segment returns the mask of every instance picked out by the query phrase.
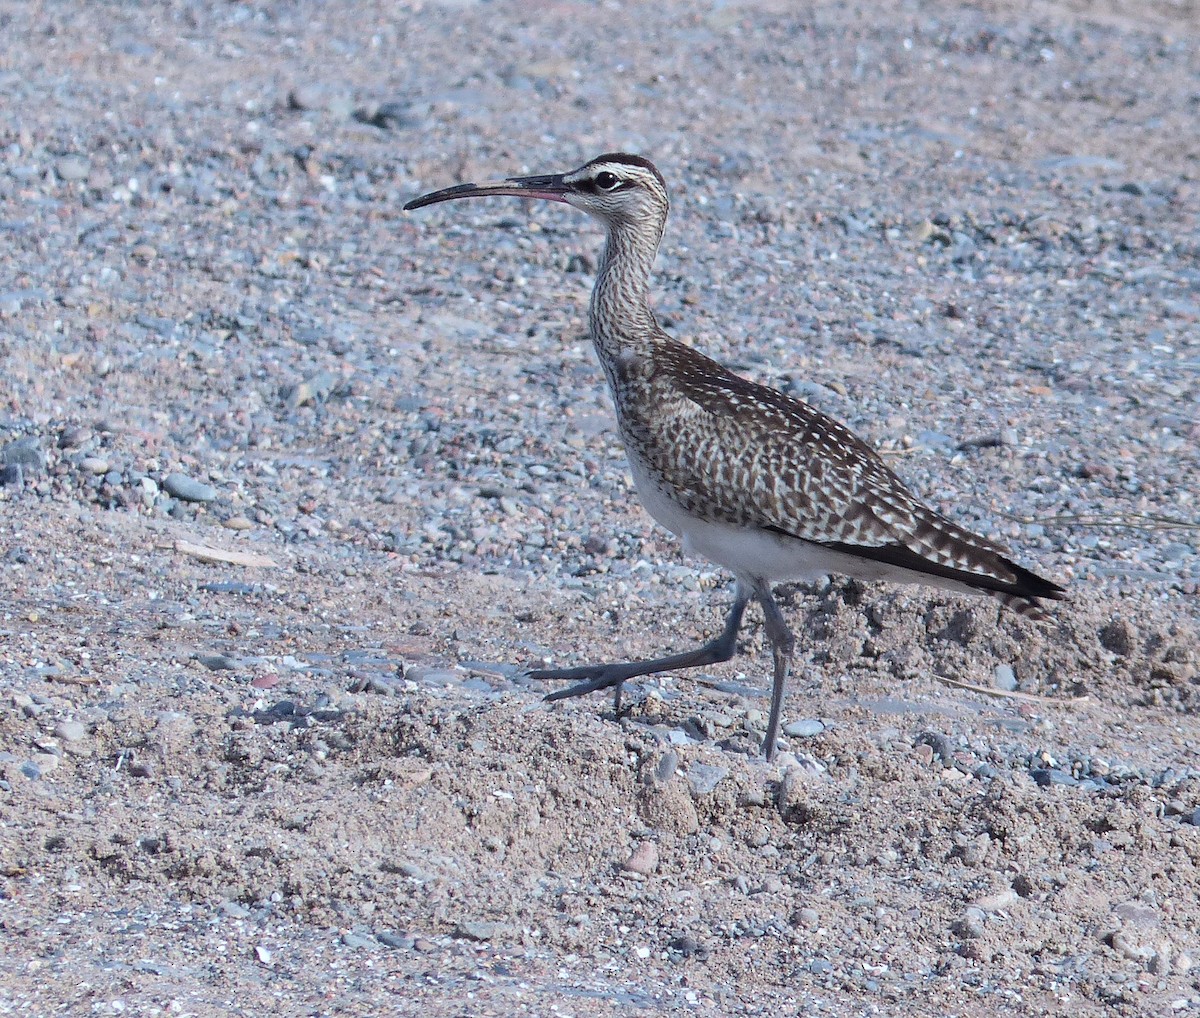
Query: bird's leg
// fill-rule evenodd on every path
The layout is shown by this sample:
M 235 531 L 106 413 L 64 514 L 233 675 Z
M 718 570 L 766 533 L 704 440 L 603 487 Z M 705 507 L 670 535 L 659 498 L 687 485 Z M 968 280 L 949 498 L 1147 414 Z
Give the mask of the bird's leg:
M 546 669 L 532 670 L 527 673 L 530 678 L 538 680 L 574 680 L 578 684 L 546 694 L 545 701 L 554 701 L 582 695 L 615 685 L 614 708 L 619 712 L 622 685 L 626 680 L 638 676 L 723 662 L 733 657 L 736 651 L 736 640 L 748 601 L 755 592 L 753 588 L 738 581 L 734 602 L 727 616 L 722 633 L 714 639 L 691 651 L 654 659 L 577 667 L 568 669 Z
M 771 705 L 763 749 L 766 758 L 769 762 L 774 756 L 780 726 L 783 698 L 791 661 L 795 640 L 773 595 L 769 582 L 760 579 L 755 581 L 753 592 L 763 609 L 766 632 L 772 648 L 774 671 Z

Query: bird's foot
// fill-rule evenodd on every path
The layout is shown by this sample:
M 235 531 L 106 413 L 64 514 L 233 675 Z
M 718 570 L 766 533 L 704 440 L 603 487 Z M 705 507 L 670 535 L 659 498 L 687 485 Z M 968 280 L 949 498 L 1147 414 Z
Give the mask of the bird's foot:
M 542 681 L 573 681 L 577 684 L 546 694 L 545 699 L 552 702 L 563 699 L 580 696 L 599 690 L 621 685 L 628 677 L 626 670 L 617 665 L 596 665 L 564 669 L 531 669 L 526 674 L 530 679 Z
M 574 685 L 546 694 L 543 700 L 550 702 L 581 696 L 600 690 L 610 688 L 614 689 L 613 701 L 614 711 L 620 717 L 623 686 L 625 680 L 641 672 L 631 670 L 629 663 L 585 666 L 567 669 L 541 669 L 529 670 L 526 674 L 531 679 L 543 681 L 576 681 Z

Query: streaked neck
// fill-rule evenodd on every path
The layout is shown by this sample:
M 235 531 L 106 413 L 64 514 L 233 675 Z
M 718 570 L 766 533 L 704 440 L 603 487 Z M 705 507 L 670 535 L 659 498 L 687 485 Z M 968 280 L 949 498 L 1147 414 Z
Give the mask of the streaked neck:
M 602 358 L 615 358 L 652 343 L 657 335 L 658 327 L 649 303 L 649 285 L 651 269 L 658 247 L 660 231 L 630 231 L 610 228 L 603 251 L 589 307 L 589 321 L 592 337 Z

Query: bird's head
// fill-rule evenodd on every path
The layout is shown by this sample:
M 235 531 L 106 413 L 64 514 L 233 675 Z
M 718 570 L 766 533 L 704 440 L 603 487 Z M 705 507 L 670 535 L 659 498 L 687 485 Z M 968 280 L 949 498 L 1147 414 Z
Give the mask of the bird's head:
M 640 156 L 621 153 L 609 153 L 593 159 L 576 170 L 561 174 L 509 178 L 482 184 L 466 183 L 429 193 L 407 203 L 404 210 L 412 210 L 440 202 L 462 198 L 503 195 L 549 200 L 569 204 L 599 219 L 611 230 L 623 227 L 652 228 L 660 235 L 670 206 L 664 178 L 650 161 Z

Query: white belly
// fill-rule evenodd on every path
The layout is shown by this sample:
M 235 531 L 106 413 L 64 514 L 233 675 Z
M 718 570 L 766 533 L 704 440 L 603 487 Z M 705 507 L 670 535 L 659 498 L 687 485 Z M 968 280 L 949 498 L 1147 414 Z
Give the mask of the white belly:
M 631 457 L 631 469 L 640 500 L 650 514 L 657 522 L 680 538 L 685 551 L 722 566 L 741 578 L 775 581 L 792 580 L 812 580 L 837 571 L 836 561 L 844 557 L 803 541 L 780 536 L 759 528 L 738 527 L 723 523 L 702 520 L 690 514 L 663 492 L 646 471 Z
M 722 566 L 742 580 L 791 581 L 809 581 L 835 573 L 870 582 L 882 580 L 901 583 L 914 583 L 967 593 L 977 592 L 960 582 L 914 571 L 831 549 L 801 539 L 779 535 L 758 527 L 741 527 L 700 519 L 690 514 L 663 492 L 647 472 L 631 457 L 631 469 L 640 500 L 656 521 L 680 538 L 685 551 Z

